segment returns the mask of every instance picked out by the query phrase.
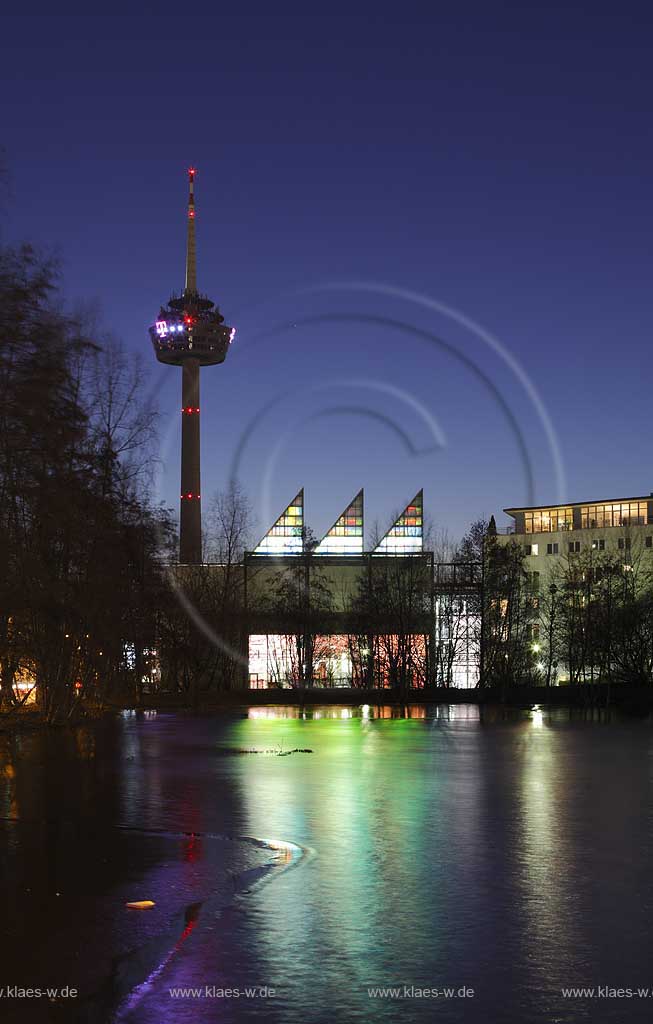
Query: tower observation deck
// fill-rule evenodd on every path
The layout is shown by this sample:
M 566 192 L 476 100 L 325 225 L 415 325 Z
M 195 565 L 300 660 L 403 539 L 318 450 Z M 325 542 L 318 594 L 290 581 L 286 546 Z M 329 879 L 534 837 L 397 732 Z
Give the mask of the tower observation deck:
M 182 367 L 182 396 L 181 403 L 182 425 L 180 510 L 180 563 L 195 564 L 202 562 L 200 460 L 200 367 L 223 363 L 236 330 L 226 325 L 218 306 L 197 290 L 194 186 L 195 168 L 188 171 L 189 183 L 185 287 L 181 294 L 173 294 L 166 305 L 161 307 L 157 321 L 148 329 L 157 359 L 161 362 Z

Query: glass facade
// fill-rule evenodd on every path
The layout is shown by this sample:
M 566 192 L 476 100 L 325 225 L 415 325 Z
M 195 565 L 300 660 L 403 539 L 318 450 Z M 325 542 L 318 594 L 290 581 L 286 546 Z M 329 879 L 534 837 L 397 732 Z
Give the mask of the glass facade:
M 313 668 L 312 685 L 327 687 L 349 687 L 362 685 L 365 679 L 368 656 L 372 658 L 374 686 L 385 687 L 395 684 L 398 661 L 403 663 L 405 673 L 412 685 L 424 685 L 427 679 L 428 667 L 428 637 L 422 634 L 385 634 L 373 637 L 371 648 L 361 646 L 360 637 L 344 634 L 320 634 L 313 638 Z M 250 634 L 249 639 L 249 686 L 256 689 L 289 688 L 302 684 L 302 667 L 299 662 L 296 636 L 286 634 Z M 439 650 L 447 647 L 457 685 L 475 685 L 477 677 L 477 659 L 469 620 L 465 609 L 457 612 L 454 627 L 457 638 L 449 643 L 444 638 L 439 641 Z M 470 631 L 467 638 L 457 635 L 464 621 Z
M 581 511 L 581 524 L 584 529 L 616 526 L 643 525 L 647 523 L 647 501 L 637 501 L 610 503 L 582 506 Z
M 249 638 L 249 681 L 252 688 L 291 687 L 299 685 L 302 675 L 302 667 L 299 663 L 296 636 L 283 634 L 251 634 Z M 316 635 L 313 641 L 313 685 L 350 687 L 353 683 L 360 686 L 363 670 L 361 653 L 356 638 L 345 635 Z
M 645 525 L 653 521 L 648 512 L 649 502 L 645 499 L 615 501 L 575 506 L 563 506 L 539 509 L 524 509 L 524 533 L 529 534 L 556 532 L 575 529 L 597 529 L 609 527 Z
M 387 554 L 392 555 L 421 553 L 423 545 L 423 492 L 421 489 L 413 500 L 404 510 L 379 543 L 374 550 L 374 554 Z
M 303 551 L 304 527 L 304 494 L 302 488 L 269 530 L 255 549 L 253 553 L 263 555 L 300 555 Z
M 363 506 L 364 498 L 362 488 L 352 502 L 338 519 L 320 542 L 315 550 L 315 555 L 361 555 L 363 551 Z
M 573 529 L 573 513 L 571 507 L 559 507 L 557 508 L 530 510 L 524 513 L 525 525 L 525 534 L 536 533 L 555 532 Z

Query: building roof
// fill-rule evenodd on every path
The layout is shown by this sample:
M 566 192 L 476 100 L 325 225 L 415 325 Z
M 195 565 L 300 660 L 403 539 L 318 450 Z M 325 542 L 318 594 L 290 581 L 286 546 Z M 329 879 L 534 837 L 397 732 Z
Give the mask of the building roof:
M 648 494 L 630 497 L 618 497 L 598 499 L 593 499 L 577 502 L 567 502 L 534 506 L 519 506 L 502 509 L 506 514 L 513 515 L 517 512 L 538 511 L 569 508 L 592 505 L 613 504 L 648 501 L 653 500 L 653 491 Z

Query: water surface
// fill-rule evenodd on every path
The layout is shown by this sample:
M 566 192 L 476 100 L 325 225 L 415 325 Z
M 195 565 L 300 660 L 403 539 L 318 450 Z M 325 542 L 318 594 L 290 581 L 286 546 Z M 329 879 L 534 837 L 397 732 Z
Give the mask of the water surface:
M 1 738 L 2 893 L 6 914 L 2 984 L 21 977 L 81 986 L 83 996 L 73 1005 L 40 1001 L 8 1008 L 20 1019 L 156 1022 L 268 1020 L 272 1022 L 397 1020 L 596 1021 L 649 1020 L 653 998 L 562 998 L 566 986 L 653 987 L 649 948 L 653 885 L 653 732 L 649 721 L 582 718 L 578 713 L 478 709 L 472 705 L 423 709 L 340 709 L 255 708 L 213 717 L 125 714 L 116 722 L 64 732 Z M 274 988 L 274 996 L 224 998 L 220 989 Z M 157 907 L 148 913 L 128 912 L 123 903 L 132 898 L 153 898 Z M 208 986 L 209 993 L 172 999 L 170 989 Z M 377 987 L 398 989 L 397 998 L 371 993 Z M 453 988 L 454 999 L 421 992 Z M 314 751 L 277 756 L 298 747 Z

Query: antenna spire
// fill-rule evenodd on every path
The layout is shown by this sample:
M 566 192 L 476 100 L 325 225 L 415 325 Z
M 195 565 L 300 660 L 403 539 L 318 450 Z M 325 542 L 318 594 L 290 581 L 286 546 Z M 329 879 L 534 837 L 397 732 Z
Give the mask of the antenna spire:
M 195 168 L 191 167 L 188 172 L 189 182 L 188 216 L 187 237 L 185 291 L 185 295 L 197 293 L 196 260 L 195 219 L 194 194 L 194 186 Z

